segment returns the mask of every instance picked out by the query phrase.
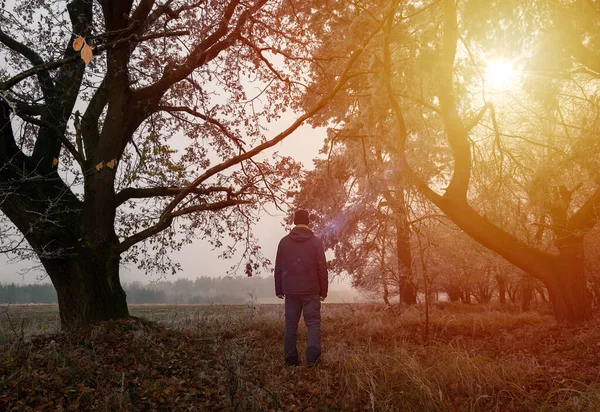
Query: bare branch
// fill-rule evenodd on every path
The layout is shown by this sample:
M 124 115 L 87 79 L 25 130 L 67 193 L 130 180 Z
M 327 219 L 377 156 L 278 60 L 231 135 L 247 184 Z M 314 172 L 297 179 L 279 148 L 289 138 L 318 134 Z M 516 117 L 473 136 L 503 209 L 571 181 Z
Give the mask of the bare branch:
M 133 245 L 168 228 L 174 217 L 202 210 L 215 210 L 232 205 L 250 203 L 248 200 L 231 199 L 211 204 L 192 206 L 174 211 L 177 206 L 202 183 L 212 176 L 242 162 L 275 145 L 289 135 L 308 119 L 315 115 L 334 97 L 350 78 L 350 71 L 366 46 L 383 25 L 383 20 L 374 31 L 367 35 L 355 51 L 351 53 L 344 69 L 338 77 L 334 86 L 329 92 L 319 99 L 315 105 L 298 118 L 286 129 L 271 139 L 250 150 L 210 168 L 194 180 L 190 185 L 179 192 L 175 197 L 165 208 L 158 221 L 153 225 L 121 242 L 118 250 L 122 252 L 128 249 Z M 237 2 L 232 1 L 231 5 Z M 264 2 L 260 1 L 259 6 Z
M 219 210 L 236 205 L 249 204 L 254 203 L 250 200 L 231 199 L 229 200 L 219 201 L 219 202 L 196 205 L 180 209 L 174 212 L 173 215 L 175 217 L 203 211 L 215 211 Z
M 115 195 L 115 199 L 117 206 L 121 205 L 127 201 L 133 199 L 138 199 L 156 197 L 174 196 L 180 193 L 185 188 L 177 187 L 155 187 L 151 188 L 125 188 Z M 216 187 L 200 188 L 196 188 L 190 192 L 191 194 L 204 195 L 209 195 L 218 192 L 225 192 L 230 195 L 233 194 L 233 188 L 220 186 L 214 186 Z
M 100 137 L 100 132 L 98 128 L 98 121 L 108 101 L 107 83 L 105 77 L 102 82 L 94 94 L 81 120 L 81 130 L 83 141 L 85 145 L 86 157 L 91 158 L 95 150 Z
M 600 57 L 579 42 L 573 41 L 570 48 L 571 54 L 574 58 L 588 70 L 583 69 L 579 69 L 579 71 L 584 72 L 596 78 L 600 77 Z
M 228 138 L 234 142 L 239 149 L 243 150 L 244 141 L 238 137 L 234 136 L 222 123 L 215 119 L 205 115 L 197 111 L 186 106 L 159 106 L 156 111 L 177 112 L 184 112 L 201 119 L 218 127 Z
M 467 131 L 469 131 L 479 124 L 489 106 L 490 106 L 489 103 L 484 105 L 468 124 L 465 126 Z
M 74 62 L 81 62 L 81 57 L 77 54 L 71 56 L 58 61 L 42 63 L 24 71 L 16 75 L 4 82 L 0 82 L 0 90 L 7 90 L 14 86 L 25 79 L 34 75 L 38 75 Z M 128 37 L 119 39 L 108 43 L 97 46 L 92 49 L 94 55 L 98 55 L 105 50 L 121 47 L 133 42 L 137 43 L 152 39 L 188 35 L 190 31 L 184 30 L 175 31 L 160 33 L 155 33 L 144 36 L 132 35 Z
M 230 199 L 222 201 L 191 206 L 177 211 L 171 215 L 168 219 L 161 218 L 156 224 L 125 239 L 120 243 L 117 249 L 119 253 L 123 253 L 132 246 L 156 234 L 169 227 L 174 217 L 205 211 L 215 211 L 237 205 L 253 203 L 249 200 Z
M 253 50 L 259 58 L 275 76 L 279 81 L 286 83 L 293 83 L 288 79 L 286 78 L 280 73 L 275 68 L 267 58 L 263 55 L 262 50 L 257 47 L 254 43 L 250 42 L 246 37 L 240 36 L 241 42 Z
M 77 162 L 84 171 L 85 169 L 85 161 L 82 155 L 76 148 L 67 138 L 64 134 L 57 130 L 56 129 L 56 125 L 50 124 L 42 120 L 17 112 L 17 115 L 25 121 L 32 124 L 55 131 L 55 134 L 63 145 L 73 157 Z

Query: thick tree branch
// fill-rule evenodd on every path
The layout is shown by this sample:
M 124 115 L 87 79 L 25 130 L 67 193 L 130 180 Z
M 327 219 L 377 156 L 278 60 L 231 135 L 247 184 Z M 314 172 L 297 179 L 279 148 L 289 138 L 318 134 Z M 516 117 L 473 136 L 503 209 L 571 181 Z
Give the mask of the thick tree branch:
M 448 216 L 450 220 L 471 237 L 478 242 L 502 256 L 516 266 L 542 281 L 546 280 L 546 274 L 551 272 L 558 257 L 541 251 L 526 244 L 513 235 L 499 228 L 476 212 L 472 207 L 465 203 L 455 201 L 439 195 L 435 192 L 411 170 L 408 170 L 410 179 L 425 196 Z
M 131 19 L 132 27 L 133 31 L 140 33 L 146 26 L 148 17 L 155 3 L 155 0 L 141 0 L 140 2 L 132 14 Z
M 65 136 L 67 125 L 76 101 L 85 69 L 85 66 L 82 61 L 79 65 L 66 65 L 61 67 L 56 76 L 52 92 L 45 95 L 45 103 L 46 109 L 42 114 L 40 120 L 50 126 L 39 128 L 32 155 L 32 160 L 38 164 L 42 173 L 51 172 L 54 165 L 53 159 L 59 159 L 61 144 L 69 150 L 79 164 L 84 168 L 83 158 Z M 86 36 L 92 28 L 92 2 L 88 0 L 73 0 L 67 4 L 73 32 Z M 65 44 L 63 53 L 64 59 L 79 55 L 73 48 L 72 43 L 76 35 L 73 34 L 70 40 Z
M 222 201 L 197 205 L 192 206 L 178 210 L 167 218 L 163 218 L 162 216 L 156 224 L 129 237 L 123 240 L 119 245 L 117 249 L 118 253 L 122 253 L 129 249 L 132 246 L 164 230 L 170 226 L 174 217 L 205 211 L 214 211 L 221 210 L 228 207 L 244 204 L 249 204 L 253 202 L 247 200 L 231 199 Z
M 223 209 L 229 207 L 237 205 L 247 204 L 251 204 L 254 202 L 250 200 L 231 199 L 217 202 L 197 205 L 191 206 L 185 208 L 179 209 L 173 213 L 173 217 L 176 217 L 198 212 L 205 211 L 215 211 Z
M 0 27 L 0 42 L 2 43 L 12 50 L 20 54 L 29 60 L 33 66 L 37 66 L 45 64 L 42 58 L 33 50 L 27 46 L 17 41 L 3 32 Z M 50 76 L 47 72 L 38 72 L 37 75 L 41 85 L 44 95 L 47 96 L 54 86 L 53 82 Z
M 107 30 L 112 31 L 118 31 L 127 27 L 125 23 L 130 15 L 134 0 L 101 0 L 100 3 L 102 8 Z
M 68 151 L 73 157 L 81 167 L 83 171 L 85 169 L 84 160 L 81 154 L 76 148 L 66 137 L 60 130 L 57 130 L 57 126 L 41 119 L 36 118 L 28 115 L 17 110 L 16 115 L 18 116 L 26 122 L 33 124 L 41 128 L 45 128 L 53 132 L 51 134 L 57 137 L 60 142 Z M 53 158 L 47 158 L 46 161 L 52 162 Z
M 22 113 L 31 116 L 41 116 L 44 112 L 45 106 L 40 104 L 26 102 L 16 98 L 15 98 L 7 93 L 0 96 L 0 99 L 3 99 L 19 113 Z
M 44 63 L 33 67 L 22 72 L 12 77 L 4 82 L 0 82 L 0 90 L 7 90 L 24 80 L 32 76 L 40 74 L 60 67 L 67 64 L 80 60 L 80 56 L 71 56 L 71 57 L 57 61 Z
M 85 154 L 86 158 L 90 159 L 95 151 L 98 142 L 100 137 L 100 132 L 98 128 L 98 121 L 108 101 L 108 95 L 107 91 L 106 80 L 104 79 L 94 94 L 82 118 L 81 125 L 81 131 L 83 139 Z
M 600 187 L 594 193 L 568 220 L 567 225 L 567 230 L 571 232 L 578 232 L 582 235 L 586 233 L 597 223 L 600 212 Z
M 202 0 L 194 2 L 189 4 L 183 5 L 176 9 L 173 9 L 170 7 L 174 0 L 167 0 L 164 4 L 159 6 L 148 16 L 146 24 L 151 25 L 162 16 L 165 15 L 169 16 L 169 20 L 178 19 L 181 13 L 188 10 L 192 10 L 198 7 L 206 2 L 206 0 Z
M 404 157 L 407 138 L 408 135 L 405 120 L 399 104 L 393 94 L 393 88 L 391 83 L 392 79 L 392 69 L 390 43 L 390 34 L 395 14 L 394 12 L 397 4 L 396 2 L 386 20 L 384 45 L 383 49 L 384 71 L 384 77 L 386 80 L 386 89 L 391 107 L 396 118 L 396 121 L 399 129 L 398 134 L 398 139 L 397 154 Z
M 164 15 L 168 15 L 171 19 L 175 19 L 179 17 L 179 14 L 174 11 L 170 7 L 174 0 L 168 0 L 163 4 L 158 6 L 153 12 L 149 14 L 146 20 L 146 24 L 149 25 L 153 24 L 157 20 Z
M 275 145 L 289 135 L 308 119 L 312 117 L 331 101 L 348 80 L 350 76 L 350 71 L 367 45 L 376 33 L 380 31 L 383 24 L 383 20 L 363 41 L 355 51 L 351 53 L 345 68 L 338 77 L 334 87 L 315 104 L 312 108 L 308 110 L 286 129 L 270 140 L 248 151 L 210 168 L 197 178 L 187 187 L 180 191 L 166 207 L 159 219 L 155 224 L 121 242 L 118 251 L 122 252 L 128 249 L 133 245 L 168 228 L 172 222 L 174 216 L 180 216 L 187 213 L 197 212 L 201 208 L 205 210 L 216 210 L 215 208 L 220 208 L 251 201 L 236 199 L 231 199 L 210 204 L 187 207 L 174 211 L 177 206 L 202 183 L 212 176 L 242 162 Z
M 471 153 L 467 131 L 460 118 L 454 96 L 453 85 L 453 71 L 458 38 L 458 27 L 456 6 L 454 0 L 444 0 L 444 16 L 443 47 L 441 52 L 440 73 L 441 84 L 439 98 L 442 117 L 454 159 L 454 172 L 444 196 L 465 202 L 470 180 L 471 168 Z
M 11 109 L 7 102 L 0 97 L 0 171 L 3 165 L 20 152 L 15 140 L 10 117 Z
M 154 187 L 152 188 L 126 188 L 117 193 L 115 199 L 117 207 L 129 200 L 163 196 L 174 196 L 180 193 L 185 188 L 177 187 Z M 196 188 L 190 193 L 200 195 L 209 195 L 218 192 L 226 192 L 230 197 L 233 193 L 233 187 L 216 186 L 214 187 L 200 188 Z
M 479 124 L 479 123 L 483 117 L 486 111 L 490 106 L 489 102 L 482 107 L 479 111 L 469 122 L 466 126 L 466 130 L 469 131 Z

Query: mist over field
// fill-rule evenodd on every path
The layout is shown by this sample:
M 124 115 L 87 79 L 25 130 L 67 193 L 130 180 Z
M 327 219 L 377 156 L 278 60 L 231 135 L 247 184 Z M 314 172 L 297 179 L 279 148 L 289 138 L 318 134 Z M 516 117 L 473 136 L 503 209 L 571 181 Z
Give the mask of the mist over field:
M 127 295 L 127 301 L 131 304 L 232 304 L 255 303 L 284 303 L 275 296 L 273 277 L 250 276 L 229 277 L 199 277 L 195 279 L 180 278 L 174 281 L 165 280 L 148 283 L 136 282 L 124 283 L 123 287 Z M 0 304 L 54 303 L 58 303 L 56 293 L 53 286 L 49 283 L 24 284 L 0 283 Z M 374 296 L 366 296 L 351 288 L 345 287 L 332 280 L 332 285 L 326 302 L 337 303 L 347 303 L 372 301 Z

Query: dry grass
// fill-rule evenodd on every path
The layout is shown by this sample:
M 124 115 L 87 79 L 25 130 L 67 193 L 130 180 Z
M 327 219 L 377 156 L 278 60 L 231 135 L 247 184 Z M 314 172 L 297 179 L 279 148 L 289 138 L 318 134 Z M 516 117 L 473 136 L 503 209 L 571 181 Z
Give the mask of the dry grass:
M 323 306 L 323 363 L 315 369 L 283 367 L 282 358 L 283 305 L 250 305 L 243 306 L 172 306 L 140 305 L 131 307 L 132 314 L 158 323 L 134 321 L 108 322 L 74 335 L 47 335 L 57 328 L 56 307 L 9 307 L 10 326 L 5 312 L 0 323 L 0 339 L 4 341 L 0 358 L 0 409 L 33 409 L 58 407 L 92 408 L 103 410 L 181 410 L 189 407 L 196 410 L 329 410 L 417 411 L 538 410 L 600 410 L 599 354 L 600 322 L 592 321 L 575 328 L 558 327 L 549 315 L 490 306 L 440 305 L 431 310 L 429 339 L 424 338 L 424 318 L 421 308 L 416 307 L 389 312 L 377 305 L 333 304 Z M 303 353 L 306 328 L 301 323 L 298 350 Z M 64 392 L 49 397 L 48 392 L 60 387 Z M 42 338 L 32 338 L 38 331 L 47 334 Z

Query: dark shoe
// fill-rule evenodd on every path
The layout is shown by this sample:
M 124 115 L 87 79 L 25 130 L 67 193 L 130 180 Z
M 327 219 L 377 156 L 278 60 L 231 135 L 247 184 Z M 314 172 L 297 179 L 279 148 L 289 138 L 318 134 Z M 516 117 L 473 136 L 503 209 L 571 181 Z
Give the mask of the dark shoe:
M 285 365 L 287 366 L 294 367 L 300 366 L 298 362 L 291 362 L 285 361 Z
M 307 362 L 307 367 L 309 368 L 313 368 L 317 366 L 318 364 L 318 362 L 309 362 L 308 364 Z

